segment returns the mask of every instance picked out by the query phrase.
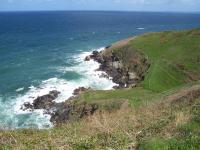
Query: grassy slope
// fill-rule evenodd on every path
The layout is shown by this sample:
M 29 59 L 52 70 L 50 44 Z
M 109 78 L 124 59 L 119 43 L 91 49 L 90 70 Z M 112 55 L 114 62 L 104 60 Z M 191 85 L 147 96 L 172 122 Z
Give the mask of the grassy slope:
M 130 43 L 133 47 L 147 55 L 150 60 L 152 64 L 148 74 L 143 84 L 145 88 L 150 89 L 156 91 L 164 91 L 181 84 L 188 82 L 190 78 L 200 75 L 200 29 L 196 29 L 194 30 L 177 32 L 171 31 L 164 32 L 158 33 L 154 33 L 146 34 L 137 38 Z
M 129 100 L 129 101 L 132 106 L 136 106 L 144 104 L 147 101 L 158 99 L 162 94 L 175 89 L 184 85 L 184 84 L 191 83 L 192 80 L 198 80 L 200 77 L 200 29 L 192 29 L 194 30 L 178 31 L 169 31 L 157 33 L 148 33 L 133 39 L 128 45 L 119 48 L 115 48 L 109 51 L 117 51 L 120 55 L 124 55 L 127 57 L 121 59 L 126 63 L 128 63 L 127 59 L 130 61 L 136 50 L 144 54 L 151 61 L 151 65 L 149 70 L 141 86 L 133 89 L 129 89 L 103 92 L 105 91 L 95 91 L 86 93 L 82 98 L 83 99 L 90 102 L 93 101 L 119 99 Z
M 151 104 L 148 104 L 144 106 L 133 109 L 124 105 L 118 110 L 112 112 L 102 111 L 104 112 L 99 112 L 88 118 L 75 122 L 68 123 L 58 127 L 48 130 L 25 130 L 3 131 L 0 132 L 0 148 L 3 149 L 72 149 L 80 150 L 89 149 L 127 149 L 130 147 L 134 148 L 151 150 L 174 149 L 178 149 L 182 150 L 187 149 L 199 150 L 200 132 L 200 99 L 194 99 L 193 95 L 189 95 L 187 99 L 182 98 L 178 99 L 176 98 L 171 100 L 171 98 L 165 95 L 164 100 L 159 100 Z M 198 85 L 198 90 L 200 93 L 200 85 L 197 84 L 193 86 L 187 86 L 176 91 L 174 95 L 184 93 L 184 90 L 191 90 Z
M 21 130 L 6 132 L 0 132 L 0 147 L 6 149 L 12 148 L 21 149 L 25 148 L 32 149 L 42 149 L 44 146 L 47 149 L 58 147 L 61 149 L 102 149 L 111 148 L 118 149 L 121 145 L 121 149 L 125 149 L 129 146 L 135 147 L 136 144 L 140 144 L 139 149 L 182 149 L 189 148 L 198 149 L 199 143 L 199 123 L 198 116 L 200 116 L 199 111 L 193 112 L 194 107 L 199 107 L 199 99 L 193 99 L 190 104 L 186 103 L 178 103 L 177 107 L 171 107 L 174 105 L 156 104 L 156 103 L 184 87 L 189 88 L 194 84 L 199 84 L 199 82 L 191 83 L 192 79 L 198 79 L 200 74 L 200 29 L 193 29 L 195 30 L 181 31 L 178 32 L 172 31 L 157 33 L 148 33 L 134 39 L 127 45 L 123 48 L 114 48 L 120 53 L 126 51 L 125 56 L 130 57 L 136 50 L 147 56 L 151 62 L 151 66 L 143 82 L 140 86 L 133 89 L 127 89 L 111 91 L 90 91 L 82 95 L 80 99 L 89 103 L 98 103 L 109 109 L 115 106 L 115 101 L 122 101 L 123 104 L 121 109 L 110 113 L 104 111 L 88 119 L 66 124 L 60 127 L 49 130 L 38 131 L 34 130 Z M 139 140 L 136 138 L 137 132 L 148 130 L 149 135 L 145 135 Z M 131 58 L 124 58 L 124 62 L 128 63 Z M 127 107 L 127 103 L 131 106 L 135 109 Z M 192 133 L 190 136 L 184 133 Z M 108 102 L 110 102 L 108 107 Z

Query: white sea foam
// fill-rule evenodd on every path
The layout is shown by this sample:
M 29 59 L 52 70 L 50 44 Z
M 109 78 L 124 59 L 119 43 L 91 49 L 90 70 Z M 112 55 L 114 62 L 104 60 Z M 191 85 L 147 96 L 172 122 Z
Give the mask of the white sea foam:
M 139 30 L 144 30 L 146 28 L 139 27 L 141 28 L 136 28 Z
M 38 87 L 31 86 L 29 87 L 29 91 L 23 95 L 19 95 L 16 99 L 15 103 L 13 104 L 14 108 L 14 114 L 17 115 L 29 114 L 32 113 L 31 116 L 32 118 L 28 121 L 31 122 L 38 125 L 36 126 L 39 128 L 53 127 L 50 121 L 50 116 L 48 115 L 44 115 L 43 110 L 36 110 L 32 112 L 28 111 L 24 111 L 21 109 L 24 103 L 28 102 L 32 103 L 34 99 L 35 99 L 39 96 L 41 96 L 49 93 L 49 91 L 56 90 L 60 92 L 62 92 L 61 93 L 55 101 L 57 102 L 61 102 L 66 100 L 70 97 L 72 96 L 74 90 L 79 87 L 90 87 L 94 89 L 103 90 L 108 90 L 113 89 L 111 88 L 117 84 L 113 83 L 111 79 L 103 78 L 99 76 L 104 72 L 100 71 L 96 71 L 99 67 L 100 64 L 92 60 L 88 61 L 84 61 L 85 57 L 91 54 L 91 51 L 88 52 L 84 52 L 79 55 L 77 55 L 73 56 L 73 60 L 77 63 L 77 65 L 70 67 L 59 67 L 58 70 L 59 71 L 63 73 L 70 71 L 77 73 L 81 75 L 81 78 L 74 80 L 68 81 L 63 79 L 55 78 L 51 78 L 42 82 Z M 97 51 L 101 51 L 105 49 L 103 48 L 99 48 L 101 49 L 97 49 Z M 22 90 L 23 89 L 18 89 L 18 91 Z
M 41 129 L 45 128 L 49 128 L 53 126 L 52 125 L 50 121 L 50 116 L 43 113 L 43 110 L 37 110 L 33 112 L 31 112 L 27 111 L 22 113 L 19 111 L 16 112 L 15 107 L 16 109 L 16 100 L 15 102 L 11 100 L 15 97 L 11 97 L 5 101 L 0 97 L 0 117 L 1 115 L 0 124 L 0 128 L 5 129 L 24 128 L 28 128 L 32 127 Z
M 19 88 L 14 91 L 19 92 L 20 92 L 24 90 L 24 87 L 20 88 Z

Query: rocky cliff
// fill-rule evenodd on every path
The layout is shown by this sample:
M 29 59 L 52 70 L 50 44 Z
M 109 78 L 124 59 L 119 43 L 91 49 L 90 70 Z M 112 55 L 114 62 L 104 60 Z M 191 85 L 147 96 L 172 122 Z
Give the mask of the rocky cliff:
M 115 88 L 125 88 L 134 87 L 143 80 L 144 80 L 144 77 L 150 66 L 150 62 L 149 61 L 144 55 L 140 53 L 128 44 L 128 41 L 125 45 L 123 42 L 125 41 L 121 41 L 111 46 L 109 46 L 105 48 L 105 50 L 100 52 L 96 51 L 93 52 L 92 55 L 86 57 L 84 61 L 89 61 L 91 58 L 101 64 L 99 70 L 106 72 L 110 77 L 112 77 L 113 82 L 117 83 L 119 86 Z M 121 45 L 120 42 L 122 43 Z

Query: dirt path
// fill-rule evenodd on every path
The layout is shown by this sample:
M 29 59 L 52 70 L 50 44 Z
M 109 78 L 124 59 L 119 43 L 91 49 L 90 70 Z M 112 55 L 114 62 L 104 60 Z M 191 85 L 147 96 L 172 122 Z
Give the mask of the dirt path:
M 171 104 L 172 102 L 179 101 L 186 99 L 189 101 L 190 100 L 196 99 L 200 98 L 200 85 L 198 84 L 199 85 L 194 85 L 190 87 L 185 87 L 168 96 L 164 97 L 161 102 L 162 103 L 166 103 Z
M 107 49 L 114 49 L 122 47 L 127 45 L 130 41 L 134 39 L 136 37 L 132 37 L 128 38 L 124 40 L 119 41 L 111 45 L 112 46 Z

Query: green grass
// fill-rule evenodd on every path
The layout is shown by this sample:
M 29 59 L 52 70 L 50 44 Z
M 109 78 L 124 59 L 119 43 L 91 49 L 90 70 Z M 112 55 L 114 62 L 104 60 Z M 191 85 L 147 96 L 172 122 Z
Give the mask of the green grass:
M 200 148 L 200 106 L 200 102 L 198 99 L 196 102 L 192 104 L 192 108 L 191 106 L 189 112 L 191 116 L 190 120 L 183 124 L 177 127 L 177 133 L 172 136 L 171 138 L 155 137 L 157 136 L 149 137 L 149 138 L 142 141 L 139 145 L 139 150 L 199 150 Z M 187 109 L 186 105 L 184 109 Z
M 169 31 L 157 33 L 148 33 L 138 37 L 136 39 L 132 40 L 130 44 L 132 48 L 136 49 L 141 52 L 148 57 L 152 64 L 150 69 L 143 83 L 145 88 L 156 91 L 163 91 L 185 83 L 189 81 L 188 74 L 198 76 L 200 75 L 200 29 L 193 29 L 195 30 L 177 31 Z
M 182 85 L 184 82 L 185 84 L 187 80 L 187 76 L 180 70 L 176 67 L 171 64 L 167 64 L 169 63 L 161 60 L 159 60 L 152 64 L 149 70 L 149 72 L 146 77 L 143 83 L 144 87 L 144 88 L 152 90 L 158 92 L 165 91 L 170 89 L 174 87 Z
M 191 99 L 187 101 L 180 101 L 174 105 L 168 104 L 168 102 L 160 104 L 151 105 L 133 109 L 125 108 L 118 111 L 110 112 L 102 112 L 93 116 L 89 120 L 87 119 L 80 120 L 76 122 L 69 122 L 60 126 L 47 130 L 38 130 L 32 129 L 24 130 L 0 131 L 0 149 L 20 149 L 71 149 L 75 150 L 108 149 L 128 149 L 128 147 L 136 147 L 140 150 L 185 150 L 190 149 L 195 150 L 199 150 L 200 132 L 200 125 L 199 121 L 200 111 L 200 99 L 195 100 Z M 177 125 L 176 126 L 177 118 L 176 114 L 184 113 L 181 117 L 184 121 Z M 137 137 L 139 131 L 142 136 L 139 141 Z
M 151 64 L 150 68 L 146 74 L 144 81 L 137 88 L 131 89 L 123 89 L 111 91 L 90 91 L 82 95 L 81 99 L 88 102 L 95 102 L 102 103 L 110 101 L 112 102 L 120 100 L 128 100 L 130 105 L 134 107 L 142 106 L 157 99 L 162 98 L 168 91 L 172 91 L 178 88 L 180 88 L 193 82 L 191 76 L 195 78 L 200 78 L 200 29 L 192 29 L 194 30 L 176 31 L 168 31 L 156 33 L 149 33 L 139 36 L 131 41 L 130 41 L 128 45 L 105 52 L 108 56 L 113 50 L 121 58 L 126 66 L 129 66 L 131 61 L 136 57 L 142 57 L 142 55 L 146 56 Z
M 112 101 L 118 101 L 124 100 L 124 101 L 128 100 L 130 105 L 134 107 L 141 106 L 154 99 L 157 97 L 157 93 L 142 88 L 142 87 L 138 87 L 134 89 L 123 89 L 119 90 L 103 91 L 90 91 L 86 93 L 85 92 L 81 98 L 82 99 L 85 101 L 90 102 L 96 102 L 101 101 L 99 102 Z
M 177 138 L 173 138 L 166 140 L 168 139 L 158 138 L 153 138 L 150 140 L 143 143 L 142 142 L 142 146 L 137 150 L 199 150 L 200 148 L 200 142 L 199 144 L 200 137 L 198 136 L 199 137 L 193 136 L 189 136 L 191 137 Z

